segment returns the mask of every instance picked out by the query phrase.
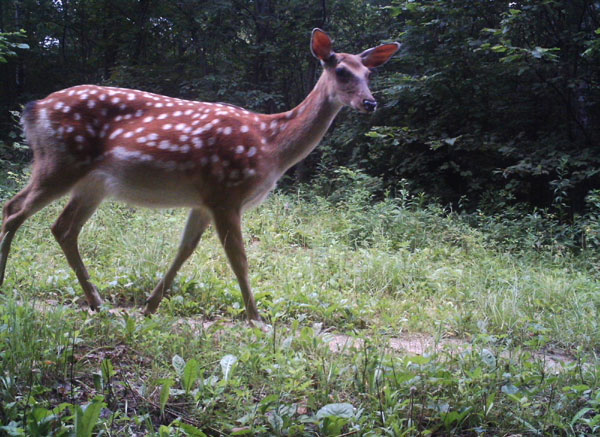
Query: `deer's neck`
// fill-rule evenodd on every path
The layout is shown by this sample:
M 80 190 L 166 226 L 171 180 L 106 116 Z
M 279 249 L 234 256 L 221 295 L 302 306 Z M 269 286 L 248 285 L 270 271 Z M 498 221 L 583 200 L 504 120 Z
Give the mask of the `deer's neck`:
M 270 116 L 269 123 L 273 123 L 277 131 L 270 141 L 275 147 L 274 153 L 282 173 L 307 156 L 318 144 L 324 135 L 343 105 L 331 99 L 329 87 L 324 73 L 311 92 L 302 103 L 290 111 Z

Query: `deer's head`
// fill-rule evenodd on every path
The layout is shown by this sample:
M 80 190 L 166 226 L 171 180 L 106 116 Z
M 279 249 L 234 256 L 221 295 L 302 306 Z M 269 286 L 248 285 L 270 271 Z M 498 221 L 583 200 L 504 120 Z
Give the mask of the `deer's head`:
M 328 35 L 320 29 L 316 28 L 312 31 L 311 46 L 311 51 L 316 58 L 320 60 L 324 69 L 324 73 L 328 88 L 329 97 L 340 104 L 352 107 L 362 112 L 373 112 L 377 106 L 377 102 L 374 98 L 369 88 L 369 82 L 373 69 L 387 62 L 400 49 L 400 44 L 396 42 L 382 45 L 368 49 L 357 55 L 342 53 L 335 53 L 332 48 L 332 42 Z

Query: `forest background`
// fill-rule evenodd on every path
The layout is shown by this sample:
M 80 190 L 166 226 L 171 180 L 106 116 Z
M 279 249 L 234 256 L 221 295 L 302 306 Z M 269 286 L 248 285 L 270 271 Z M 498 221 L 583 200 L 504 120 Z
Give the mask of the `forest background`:
M 334 195 L 350 174 L 359 179 L 378 197 L 408 188 L 453 209 L 490 214 L 544 214 L 566 225 L 594 212 L 600 203 L 600 146 L 600 2 L 588 0 L 473 1 L 327 0 L 308 1 L 238 0 L 3 0 L 0 6 L 0 160 L 3 187 L 13 190 L 20 170 L 31 158 L 16 122 L 23 104 L 65 87 L 86 83 L 136 88 L 188 99 L 229 102 L 260 112 L 280 112 L 300 103 L 315 83 L 321 68 L 308 49 L 311 28 L 322 27 L 334 37 L 336 50 L 355 53 L 385 41 L 402 41 L 401 50 L 372 85 L 381 107 L 372 117 L 343 110 L 319 149 L 290 172 L 279 187 L 292 188 L 298 183 L 309 183 L 323 195 Z M 591 243 L 580 228 L 569 237 L 577 247 Z

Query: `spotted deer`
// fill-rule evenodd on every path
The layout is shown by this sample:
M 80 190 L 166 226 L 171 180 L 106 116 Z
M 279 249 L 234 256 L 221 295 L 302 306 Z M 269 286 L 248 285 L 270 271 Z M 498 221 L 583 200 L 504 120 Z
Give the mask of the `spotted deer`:
M 401 46 L 397 43 L 383 44 L 356 55 L 333 52 L 330 37 L 320 29 L 313 29 L 310 49 L 323 66 L 323 72 L 314 88 L 302 103 L 287 112 L 272 114 L 258 114 L 229 104 L 189 101 L 137 90 L 89 85 L 81 85 L 55 92 L 43 99 L 27 104 L 22 117 L 24 132 L 34 156 L 31 178 L 27 186 L 4 205 L 0 241 L 0 286 L 3 281 L 9 250 L 15 233 L 25 220 L 54 200 L 70 192 L 70 200 L 52 227 L 52 231 L 79 281 L 91 308 L 98 309 L 102 300 L 88 273 L 79 253 L 77 241 L 81 228 L 105 198 L 110 197 L 134 204 L 152 207 L 187 207 L 191 209 L 175 259 L 146 302 L 144 314 L 149 315 L 155 312 L 165 292 L 169 290 L 177 272 L 196 247 L 205 229 L 212 221 L 239 283 L 247 316 L 251 320 L 260 320 L 248 277 L 248 269 L 241 229 L 241 215 L 244 210 L 261 202 L 273 188 L 285 171 L 308 155 L 317 145 L 342 107 L 349 106 L 363 113 L 373 112 L 377 104 L 369 89 L 369 79 L 372 69 L 385 63 Z

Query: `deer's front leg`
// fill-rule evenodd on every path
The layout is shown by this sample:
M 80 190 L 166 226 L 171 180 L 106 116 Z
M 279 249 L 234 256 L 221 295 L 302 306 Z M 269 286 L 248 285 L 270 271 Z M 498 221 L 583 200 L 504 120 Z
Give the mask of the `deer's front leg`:
M 239 211 L 233 210 L 217 210 L 213 212 L 215 226 L 228 258 L 231 266 L 238 280 L 245 306 L 247 316 L 249 320 L 260 321 L 254 297 L 249 284 L 248 277 L 248 265 L 241 230 L 241 216 Z
M 209 224 L 211 219 L 210 215 L 207 211 L 200 209 L 193 209 L 190 213 L 182 236 L 180 245 L 175 259 L 163 278 L 156 287 L 151 295 L 146 302 L 146 307 L 144 311 L 144 315 L 149 315 L 154 313 L 159 305 L 165 293 L 171 286 L 175 276 L 182 265 L 194 251 L 203 233 Z

